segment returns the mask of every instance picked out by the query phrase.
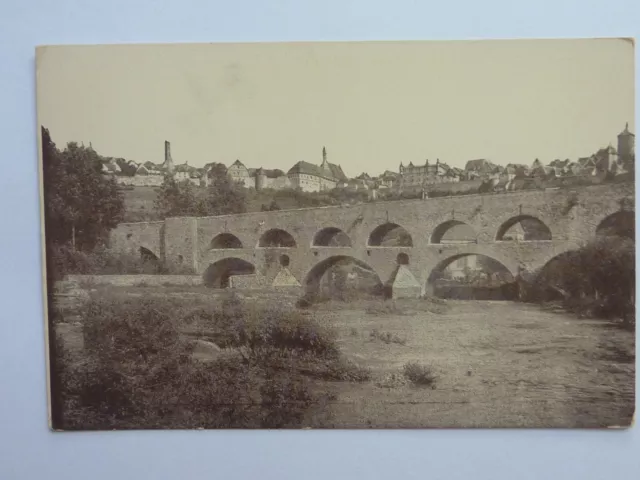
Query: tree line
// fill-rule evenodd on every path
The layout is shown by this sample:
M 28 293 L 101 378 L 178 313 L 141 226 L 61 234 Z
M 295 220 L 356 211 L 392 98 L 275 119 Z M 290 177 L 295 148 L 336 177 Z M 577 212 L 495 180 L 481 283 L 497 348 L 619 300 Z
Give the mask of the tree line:
M 75 142 L 69 142 L 64 149 L 59 149 L 53 141 L 48 128 L 42 127 L 42 145 L 45 231 L 47 244 L 51 246 L 67 245 L 74 250 L 87 252 L 105 244 L 110 230 L 123 220 L 125 209 L 124 199 L 120 188 L 113 177 L 103 174 L 103 158 L 91 147 L 86 147 Z M 234 184 L 226 173 L 226 167 L 222 164 L 214 164 L 208 174 L 211 182 L 204 195 L 200 194 L 190 181 L 179 182 L 171 174 L 165 177 L 154 206 L 161 217 L 176 216 L 211 216 L 246 212 L 246 196 L 243 190 Z M 272 204 L 271 209 L 277 208 Z

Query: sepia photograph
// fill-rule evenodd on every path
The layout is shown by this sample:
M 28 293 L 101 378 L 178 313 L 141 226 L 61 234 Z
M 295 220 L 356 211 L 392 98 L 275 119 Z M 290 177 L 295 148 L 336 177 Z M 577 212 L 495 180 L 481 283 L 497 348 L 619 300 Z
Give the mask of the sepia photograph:
M 43 46 L 36 48 L 37 126 L 40 161 L 41 221 L 50 429 L 57 431 L 161 429 L 536 428 L 626 428 L 632 424 L 635 410 L 635 41 L 624 38 L 581 39 L 89 45 Z

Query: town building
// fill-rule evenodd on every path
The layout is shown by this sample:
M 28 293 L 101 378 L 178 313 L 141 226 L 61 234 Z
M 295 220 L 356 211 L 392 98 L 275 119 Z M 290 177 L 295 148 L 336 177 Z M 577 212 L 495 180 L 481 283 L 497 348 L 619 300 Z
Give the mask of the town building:
M 397 183 L 399 178 L 399 174 L 387 170 L 377 178 L 377 181 L 379 188 L 391 188 Z
M 442 183 L 454 183 L 460 181 L 460 177 L 446 164 L 440 162 L 438 158 L 435 163 L 431 164 L 427 159 L 425 164 L 417 166 L 410 162 L 408 166 L 404 166 L 401 162 L 399 168 L 399 175 L 397 179 L 397 183 L 400 188 L 404 190 L 409 190 L 423 187 L 426 185 L 430 185 Z
M 486 159 L 476 159 L 467 161 L 465 168 L 466 180 L 473 180 L 479 178 L 485 178 L 491 175 L 495 172 L 496 165 Z
M 308 192 L 330 190 L 337 187 L 340 182 L 345 182 L 348 180 L 341 167 L 341 166 L 328 162 L 326 148 L 323 147 L 322 155 L 323 159 L 321 166 L 302 161 L 295 164 L 287 173 L 292 188 L 298 189 Z

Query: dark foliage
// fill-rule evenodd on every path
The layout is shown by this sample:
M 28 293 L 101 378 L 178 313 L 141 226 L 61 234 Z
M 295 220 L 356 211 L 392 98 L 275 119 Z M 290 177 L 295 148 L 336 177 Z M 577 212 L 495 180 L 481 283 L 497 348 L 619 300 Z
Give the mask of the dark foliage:
M 406 363 L 403 368 L 403 373 L 405 377 L 415 385 L 420 386 L 428 386 L 434 389 L 437 378 L 429 367 L 416 363 Z
M 207 195 L 204 204 L 204 209 L 208 215 L 221 215 L 242 213 L 246 212 L 246 194 L 242 188 L 234 184 L 226 172 L 226 167 L 222 164 L 215 164 L 208 173 L 209 177 L 212 181 L 208 189 Z
M 537 275 L 534 283 L 527 289 L 525 285 L 525 300 L 540 302 L 556 300 L 562 301 L 565 307 L 581 315 L 593 316 L 616 319 L 629 326 L 635 325 L 635 242 L 627 237 L 605 236 L 597 239 L 582 248 L 560 255 L 546 265 Z
M 168 217 L 191 216 L 197 216 L 206 215 L 206 210 L 204 202 L 197 196 L 194 185 L 189 180 L 178 182 L 172 175 L 166 175 L 158 193 L 154 206 L 156 210 L 162 218 Z
M 45 228 L 47 246 L 69 244 L 80 250 L 89 251 L 99 244 L 105 241 L 108 231 L 120 222 L 124 213 L 124 205 L 122 196 L 115 181 L 103 175 L 101 158 L 95 150 L 70 142 L 64 151 L 59 151 L 53 142 L 47 129 L 42 127 Z
M 309 413 L 334 394 L 320 390 L 311 383 L 313 378 L 336 380 L 363 381 L 369 378 L 369 372 L 345 361 L 338 352 L 333 333 L 302 314 L 274 308 L 251 308 L 233 295 L 226 298 L 218 308 L 192 308 L 187 304 L 158 299 L 105 298 L 90 301 L 83 312 L 84 326 L 84 354 L 81 361 L 60 349 L 60 360 L 53 372 L 53 399 L 60 410 L 54 416 L 54 427 L 65 429 L 189 428 L 289 427 L 302 425 Z M 193 354 L 198 338 L 213 341 L 224 349 L 225 354 L 205 362 L 195 358 Z M 192 333 L 183 333 L 186 325 Z

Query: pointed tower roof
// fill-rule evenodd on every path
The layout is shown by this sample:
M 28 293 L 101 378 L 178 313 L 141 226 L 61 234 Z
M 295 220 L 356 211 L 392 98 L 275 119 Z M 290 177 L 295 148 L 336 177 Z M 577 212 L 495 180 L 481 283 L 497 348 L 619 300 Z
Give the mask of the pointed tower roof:
M 326 170 L 330 170 L 330 166 L 328 161 L 327 160 L 327 156 L 326 147 L 323 146 L 322 153 L 322 161 L 321 168 L 325 169 Z
M 619 134 L 618 137 L 627 136 L 636 136 L 628 130 L 628 123 L 627 121 L 625 127 L 624 131 Z

